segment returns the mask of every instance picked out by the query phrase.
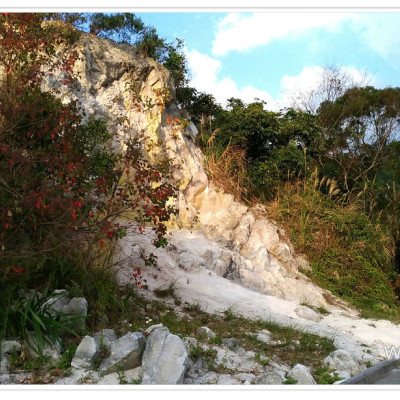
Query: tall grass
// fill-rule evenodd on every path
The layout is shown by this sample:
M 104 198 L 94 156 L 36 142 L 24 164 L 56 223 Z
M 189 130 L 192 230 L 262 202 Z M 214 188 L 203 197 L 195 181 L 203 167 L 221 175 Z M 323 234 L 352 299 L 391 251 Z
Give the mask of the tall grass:
M 356 202 L 344 204 L 334 180 L 325 178 L 319 179 L 316 171 L 306 182 L 289 183 L 280 189 L 280 197 L 268 205 L 269 215 L 284 225 L 291 237 L 296 250 L 309 256 L 312 268 L 310 276 L 317 284 L 352 303 L 357 307 L 382 311 L 395 307 L 396 301 L 391 282 L 395 273 L 393 267 L 394 246 L 390 235 L 378 222 L 372 221 L 359 207 Z

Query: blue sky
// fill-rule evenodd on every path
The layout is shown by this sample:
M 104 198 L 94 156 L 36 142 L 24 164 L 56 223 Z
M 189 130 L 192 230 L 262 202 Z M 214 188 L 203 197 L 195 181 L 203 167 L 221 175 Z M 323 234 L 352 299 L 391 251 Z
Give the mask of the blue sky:
M 364 72 L 368 72 L 368 82 L 377 87 L 400 86 L 400 13 L 352 13 L 343 11 L 337 12 L 269 12 L 259 13 L 137 13 L 146 24 L 154 26 L 162 36 L 172 39 L 178 37 L 184 40 L 190 68 L 192 72 L 192 83 L 198 90 L 212 93 L 222 105 L 228 97 L 240 97 L 249 102 L 256 97 L 267 101 L 267 108 L 276 109 L 286 105 L 300 91 L 305 91 L 316 85 L 324 66 L 335 64 L 343 68 L 356 81 L 361 80 Z

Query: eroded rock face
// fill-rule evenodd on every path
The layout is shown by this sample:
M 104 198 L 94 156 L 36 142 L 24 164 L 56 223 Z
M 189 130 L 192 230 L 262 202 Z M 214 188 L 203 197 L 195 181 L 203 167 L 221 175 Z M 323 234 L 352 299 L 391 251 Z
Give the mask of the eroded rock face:
M 174 89 L 167 70 L 151 59 L 144 58 L 131 46 L 115 44 L 91 35 L 84 34 L 73 46 L 79 57 L 73 69 L 79 75 L 71 91 L 61 85 L 59 95 L 65 103 L 77 98 L 87 114 L 104 120 L 113 136 L 113 148 L 120 153 L 125 149 L 124 141 L 142 132 L 147 140 L 147 158 L 154 161 L 167 155 L 172 161 L 172 177 L 180 192 L 176 204 L 180 214 L 171 223 L 172 232 L 178 227 L 198 232 L 215 245 L 210 247 L 219 250 L 211 254 L 199 254 L 194 245 L 177 254 L 174 250 L 169 251 L 174 262 L 185 269 L 210 270 L 223 277 L 258 292 L 279 297 L 299 304 L 305 300 L 312 305 L 328 308 L 321 289 L 312 284 L 307 278 L 298 272 L 299 263 L 293 255 L 293 246 L 281 238 L 280 230 L 274 223 L 266 219 L 264 207 L 254 207 L 251 211 L 232 196 L 217 188 L 208 180 L 201 151 L 195 145 L 193 139 L 197 133 L 192 123 L 185 129 L 173 129 L 167 122 L 168 117 L 186 119 L 190 118 L 187 113 L 176 105 Z M 136 257 L 130 244 L 132 237 L 128 236 L 117 259 Z M 54 83 L 50 77 L 43 87 L 50 88 Z M 157 99 L 168 93 L 161 102 Z M 179 239 L 174 242 L 179 248 Z M 163 146 L 158 144 L 161 139 Z
M 142 365 L 143 369 L 143 384 L 182 384 L 187 367 L 188 361 L 188 354 L 184 342 L 177 336 L 170 333 L 168 329 L 164 327 L 160 327 L 151 332 L 147 340 L 146 348 L 144 352 Z

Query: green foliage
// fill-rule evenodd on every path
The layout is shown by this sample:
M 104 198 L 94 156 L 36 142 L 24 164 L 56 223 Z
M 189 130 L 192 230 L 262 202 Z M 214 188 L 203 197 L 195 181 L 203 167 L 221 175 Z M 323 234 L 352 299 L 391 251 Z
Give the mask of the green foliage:
M 256 353 L 254 357 L 255 357 L 255 359 L 260 365 L 264 366 L 269 364 L 271 360 L 270 358 L 266 358 L 259 353 Z
M 389 252 L 390 240 L 384 229 L 376 225 L 362 212 L 354 208 L 340 206 L 333 198 L 323 194 L 317 189 L 317 181 L 310 180 L 305 191 L 303 186 L 294 186 L 283 188 L 280 193 L 280 202 L 275 204 L 274 216 L 291 232 L 295 247 L 300 251 L 309 255 L 313 270 L 310 276 L 316 283 L 362 308 L 370 307 L 383 310 L 387 307 L 394 307 L 395 303 L 394 294 L 390 284 L 390 278 L 394 271 Z
M 334 382 L 342 380 L 336 372 L 333 372 L 333 376 L 329 374 L 325 368 L 320 367 L 315 370 L 315 371 L 314 375 L 318 384 L 333 384 Z
M 69 326 L 61 315 L 52 316 L 44 302 L 52 289 L 65 288 L 76 295 L 79 291 L 88 301 L 91 315 L 89 323 L 94 327 L 97 323 L 96 318 L 106 320 L 108 315 L 115 316 L 115 311 L 124 312 L 127 303 L 121 298 L 110 270 L 113 243 L 126 235 L 127 229 L 142 231 L 145 226 L 152 227 L 157 235 L 156 244 L 165 245 L 166 222 L 175 211 L 167 202 L 175 192 L 174 187 L 164 179 L 169 173 L 169 159 L 151 164 L 144 158 L 142 138 L 138 137 L 126 142 L 126 153 L 119 155 L 112 153 L 109 146 L 111 137 L 104 122 L 88 118 L 84 124 L 78 103 L 64 104 L 50 93 L 41 91 L 42 67 L 47 66 L 49 75 L 61 68 L 64 72 L 60 84 L 68 89 L 75 78 L 71 73 L 76 54 L 63 53 L 57 61 L 52 59 L 56 47 L 65 41 L 56 24 L 42 25 L 44 16 L 37 14 L 0 14 L 1 62 L 4 72 L 0 81 L 0 271 L 0 315 L 2 336 L 15 336 L 34 331 L 40 351 L 45 339 L 58 340 L 58 334 L 62 330 L 72 333 Z M 44 299 L 26 300 L 18 293 L 27 288 L 45 291 Z M 140 268 L 133 274 L 136 286 L 142 286 Z
M 284 384 L 297 384 L 298 381 L 294 378 L 289 375 L 288 372 L 285 372 L 285 380 L 281 383 Z
M 7 336 L 16 337 L 29 337 L 32 350 L 39 355 L 42 355 L 43 348 L 46 342 L 51 343 L 61 341 L 60 332 L 68 332 L 75 335 L 77 334 L 70 328 L 79 320 L 85 317 L 71 315 L 61 314 L 51 309 L 51 300 L 54 296 L 45 291 L 41 297 L 36 291 L 30 294 L 25 293 L 23 288 L 16 290 L 16 286 L 9 288 L 4 288 L 2 292 L 2 297 L 0 307 L 0 316 L 1 326 L 0 339 Z
M 248 162 L 245 181 L 250 183 L 246 188 L 247 198 L 255 197 L 265 200 L 272 200 L 282 182 L 292 181 L 300 176 L 306 176 L 311 162 L 320 155 L 323 149 L 319 139 L 320 131 L 317 124 L 317 118 L 311 114 L 290 109 L 280 113 L 265 111 L 263 102 L 256 102 L 246 105 L 238 99 L 230 99 L 227 111 L 216 107 L 207 106 L 209 111 L 214 114 L 213 127 L 216 128 L 209 142 L 213 140 L 206 152 L 219 159 L 229 147 L 244 149 L 245 153 L 245 158 Z M 199 103 L 191 102 L 191 106 L 203 111 Z

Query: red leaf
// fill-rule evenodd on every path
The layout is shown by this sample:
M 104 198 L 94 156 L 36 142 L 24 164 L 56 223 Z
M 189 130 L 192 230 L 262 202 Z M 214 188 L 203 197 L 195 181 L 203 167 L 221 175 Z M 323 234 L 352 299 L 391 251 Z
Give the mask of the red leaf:
M 19 275 L 21 275 L 24 269 L 25 268 L 21 267 L 18 268 L 13 265 L 12 264 L 12 268 L 15 273 Z

